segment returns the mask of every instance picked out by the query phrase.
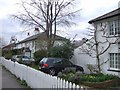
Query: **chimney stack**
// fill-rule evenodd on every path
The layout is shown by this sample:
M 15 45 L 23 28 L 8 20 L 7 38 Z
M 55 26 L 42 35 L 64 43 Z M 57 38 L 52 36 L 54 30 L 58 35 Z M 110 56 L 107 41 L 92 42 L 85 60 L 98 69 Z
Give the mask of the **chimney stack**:
M 30 36 L 30 33 L 28 31 L 27 35 Z
M 118 3 L 118 8 L 120 8 L 120 0 Z
M 35 28 L 34 33 L 36 34 L 34 35 L 39 34 L 39 28 Z

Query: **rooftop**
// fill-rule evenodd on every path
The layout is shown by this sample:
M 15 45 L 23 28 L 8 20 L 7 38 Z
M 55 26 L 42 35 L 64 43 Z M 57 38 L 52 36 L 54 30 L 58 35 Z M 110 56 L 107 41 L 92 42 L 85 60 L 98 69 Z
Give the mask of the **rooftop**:
M 112 17 L 120 15 L 120 8 L 119 8 L 117 9 L 116 9 L 108 13 L 98 17 L 89 21 L 88 23 L 92 24 L 93 23 L 96 21 L 98 21 Z
M 48 38 L 47 37 L 45 32 L 43 32 L 38 34 L 37 34 L 29 37 L 17 43 L 17 44 L 22 43 L 29 41 L 30 41 L 37 39 L 41 39 L 39 38 L 44 39 Z M 62 40 L 66 38 L 56 35 L 55 38 L 55 40 Z M 53 35 L 52 34 L 52 36 L 53 36 Z

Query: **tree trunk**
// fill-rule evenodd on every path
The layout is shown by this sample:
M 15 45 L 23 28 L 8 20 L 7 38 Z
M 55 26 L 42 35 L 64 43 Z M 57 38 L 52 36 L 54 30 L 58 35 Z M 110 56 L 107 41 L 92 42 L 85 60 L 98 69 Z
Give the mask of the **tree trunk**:
M 98 73 L 101 73 L 100 61 L 99 50 L 99 43 L 97 39 L 97 35 L 96 37 L 97 33 L 97 31 L 96 30 L 98 29 L 96 29 L 94 33 L 94 36 L 96 44 L 96 57 L 97 61 Z
M 48 0 L 47 11 L 47 15 L 46 28 L 46 35 L 47 47 L 47 57 L 48 55 L 48 51 L 50 47 L 49 46 L 49 31 L 50 33 L 49 28 L 50 28 L 49 25 L 49 2 Z
M 98 64 L 97 62 L 98 69 L 98 73 L 102 73 L 101 72 L 100 60 L 99 55 L 97 55 L 97 60 Z

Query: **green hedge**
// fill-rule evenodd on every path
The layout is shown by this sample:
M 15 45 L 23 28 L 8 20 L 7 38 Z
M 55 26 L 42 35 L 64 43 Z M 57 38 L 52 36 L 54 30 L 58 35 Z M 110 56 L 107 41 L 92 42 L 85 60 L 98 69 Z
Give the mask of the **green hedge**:
M 2 52 L 2 56 L 3 56 L 7 59 L 11 59 L 13 55 L 18 55 L 22 54 L 23 50 L 23 48 L 19 49 L 15 49 L 11 50 L 3 50 Z
M 47 50 L 39 50 L 35 52 L 34 55 L 35 63 L 38 64 L 41 59 L 45 57 L 47 57 Z
M 58 45 L 53 47 L 49 50 L 49 56 L 54 57 L 64 58 L 68 59 L 72 58 L 74 52 L 74 48 L 72 42 L 71 44 L 70 40 L 66 40 L 62 45 Z
M 11 59 L 12 57 L 12 51 L 10 50 L 8 51 L 4 51 L 2 52 L 2 56 L 3 56 L 7 59 Z

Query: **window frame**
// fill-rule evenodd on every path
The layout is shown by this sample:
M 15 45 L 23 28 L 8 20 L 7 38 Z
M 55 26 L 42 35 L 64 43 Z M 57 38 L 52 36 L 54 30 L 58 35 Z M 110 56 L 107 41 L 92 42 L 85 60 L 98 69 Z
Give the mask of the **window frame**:
M 120 53 L 109 53 L 109 59 L 110 61 L 109 61 L 109 68 L 110 68 L 110 70 L 120 70 L 120 66 L 119 66 L 119 58 L 120 58 Z M 113 58 L 113 61 L 111 61 L 111 58 Z M 113 54 L 113 57 L 110 56 Z M 113 62 L 113 64 L 110 63 Z M 116 57 L 116 55 L 118 56 Z M 110 54 L 111 54 L 111 55 Z M 117 59 L 116 58 L 117 58 Z M 117 62 L 117 63 L 116 63 Z M 111 66 L 112 65 L 112 66 Z
M 119 36 L 120 34 L 120 19 L 115 19 L 117 20 L 109 21 L 108 22 L 108 26 L 109 32 L 109 36 Z

